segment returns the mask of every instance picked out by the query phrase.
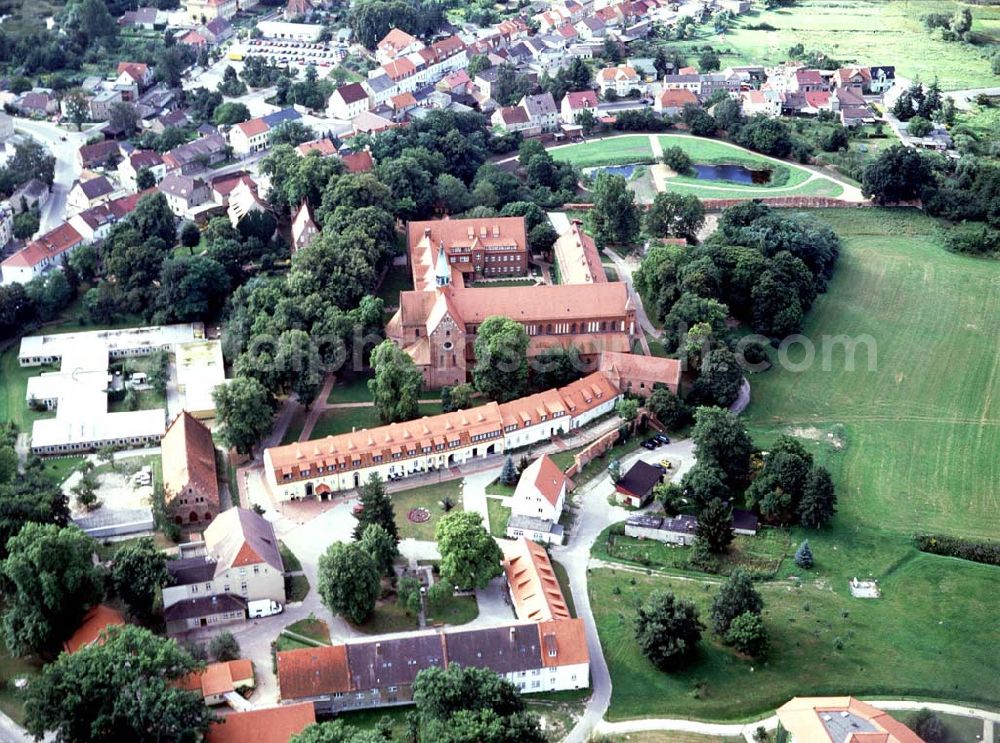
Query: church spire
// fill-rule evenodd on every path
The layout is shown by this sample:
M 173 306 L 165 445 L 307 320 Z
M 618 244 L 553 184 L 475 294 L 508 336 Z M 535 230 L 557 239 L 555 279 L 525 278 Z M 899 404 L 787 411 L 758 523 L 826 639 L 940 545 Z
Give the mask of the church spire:
M 435 284 L 437 288 L 442 288 L 450 284 L 451 276 L 451 270 L 446 256 L 443 240 L 439 244 L 439 249 L 435 267 Z

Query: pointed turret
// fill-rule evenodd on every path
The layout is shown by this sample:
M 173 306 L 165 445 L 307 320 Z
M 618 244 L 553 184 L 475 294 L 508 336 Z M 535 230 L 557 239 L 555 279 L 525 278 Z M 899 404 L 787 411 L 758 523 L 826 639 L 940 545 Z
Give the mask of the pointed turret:
M 449 285 L 451 280 L 451 270 L 445 252 L 444 241 L 439 242 L 439 249 L 435 266 L 435 283 L 436 287 L 441 288 Z

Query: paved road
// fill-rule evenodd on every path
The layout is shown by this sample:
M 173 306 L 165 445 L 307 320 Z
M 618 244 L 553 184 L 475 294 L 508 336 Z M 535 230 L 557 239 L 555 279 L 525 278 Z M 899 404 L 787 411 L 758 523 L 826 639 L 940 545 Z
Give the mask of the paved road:
M 591 548 L 601 531 L 609 524 L 624 520 L 628 513 L 623 507 L 609 505 L 607 497 L 613 490 L 610 476 L 605 474 L 592 480 L 574 493 L 574 499 L 578 505 L 578 514 L 567 545 L 552 548 L 552 556 L 566 568 L 577 615 L 584 620 L 591 663 L 591 677 L 592 693 L 583 715 L 566 738 L 567 743 L 583 743 L 601 722 L 610 702 L 612 688 L 610 676 L 600 643 L 589 600 L 587 576 Z M 680 462 L 674 477 L 680 478 L 694 463 L 694 448 L 691 440 L 681 440 L 651 451 L 641 449 L 622 459 L 622 466 L 625 470 L 640 459 L 651 463 L 667 457 Z
M 50 196 L 41 213 L 39 235 L 54 228 L 64 221 L 66 214 L 66 202 L 69 191 L 74 181 L 79 177 L 81 170 L 78 164 L 77 154 L 79 147 L 86 143 L 87 133 L 68 132 L 47 121 L 37 121 L 15 118 L 14 122 L 16 130 L 31 137 L 46 147 L 55 157 L 55 177 Z
M 943 91 L 942 96 L 954 98 L 953 99 L 957 108 L 964 110 L 972 108 L 974 100 L 978 95 L 983 94 L 993 97 L 1000 96 L 1000 87 L 993 87 L 991 88 L 985 88 L 969 89 L 953 91 Z

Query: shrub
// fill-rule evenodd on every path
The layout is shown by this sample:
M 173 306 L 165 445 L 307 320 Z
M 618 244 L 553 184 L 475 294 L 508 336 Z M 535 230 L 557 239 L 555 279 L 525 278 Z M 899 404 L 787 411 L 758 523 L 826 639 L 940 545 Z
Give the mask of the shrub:
M 952 227 L 943 233 L 943 239 L 946 249 L 952 252 L 967 254 L 981 254 L 1000 253 L 1000 231 L 981 223 L 963 223 Z
M 918 550 L 933 554 L 954 557 L 984 564 L 1000 566 L 1000 543 L 985 541 L 978 541 L 940 535 L 928 535 L 915 535 L 915 543 Z
M 209 644 L 209 652 L 216 661 L 221 662 L 229 661 L 238 659 L 241 653 L 239 644 L 235 637 L 231 632 L 225 631 L 213 637 Z

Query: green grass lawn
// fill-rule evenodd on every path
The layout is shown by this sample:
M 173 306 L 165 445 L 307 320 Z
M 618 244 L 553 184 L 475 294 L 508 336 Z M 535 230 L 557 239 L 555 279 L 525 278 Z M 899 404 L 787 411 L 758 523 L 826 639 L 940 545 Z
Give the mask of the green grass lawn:
M 380 602 L 369 619 L 361 625 L 355 627 L 363 633 L 374 635 L 410 631 L 418 629 L 418 616 L 410 613 L 398 603 L 394 594 L 391 599 Z M 478 616 L 478 606 L 474 596 L 451 596 L 439 601 L 428 600 L 427 613 L 427 626 L 431 626 L 467 624 Z
M 411 538 L 433 542 L 436 525 L 445 512 L 440 503 L 446 496 L 450 498 L 457 509 L 461 505 L 461 480 L 452 480 L 391 493 L 396 523 L 401 538 Z M 414 523 L 407 518 L 410 510 L 415 508 L 426 508 L 432 517 L 424 523 Z
M 324 621 L 312 616 L 311 616 L 288 625 L 285 629 L 296 634 L 324 644 L 330 644 L 330 635 L 328 626 Z
M 489 519 L 489 530 L 492 536 L 499 538 L 505 538 L 507 522 L 510 515 L 510 507 L 505 504 L 504 498 L 492 497 L 487 497 L 487 507 Z
M 633 538 L 623 535 L 622 522 L 606 528 L 597 538 L 592 551 L 593 557 L 645 567 L 695 573 L 701 572 L 688 564 L 692 548 L 667 544 L 653 540 Z M 777 573 L 785 559 L 794 554 L 794 546 L 786 529 L 763 529 L 755 536 L 737 535 L 727 553 L 721 557 L 719 572 L 725 576 L 738 566 L 760 574 L 771 576 Z
M 984 725 L 982 720 L 974 718 L 938 713 L 938 716 L 951 734 L 953 743 L 976 743 L 983 740 Z M 917 713 L 899 713 L 901 720 L 906 724 Z
M 55 411 L 36 412 L 30 409 L 26 401 L 28 379 L 45 371 L 56 371 L 55 366 L 30 367 L 22 368 L 17 360 L 19 344 L 15 343 L 0 355 L 0 378 L 4 381 L 0 392 L 0 421 L 13 421 L 21 431 L 30 433 L 31 425 L 35 420 L 54 417 Z
M 287 546 L 284 542 L 279 541 L 279 548 L 281 557 L 286 572 L 297 572 L 302 570 L 302 565 L 299 559 Z
M 474 620 L 478 615 L 478 605 L 474 596 L 449 596 L 439 601 L 428 600 L 427 615 L 427 624 L 432 625 L 438 625 L 442 624 L 455 625 L 465 624 Z
M 492 495 L 504 497 L 512 496 L 517 486 L 504 485 L 497 479 L 486 486 L 485 491 L 487 495 Z
M 343 408 L 326 410 L 320 413 L 309 439 L 314 439 L 345 433 L 349 433 L 353 430 L 359 430 L 374 428 L 383 425 L 376 412 L 374 407 L 361 407 L 357 408 Z M 441 413 L 441 404 L 437 403 L 419 404 L 418 417 L 437 415 Z
M 362 373 L 353 374 L 344 378 L 338 378 L 331 390 L 326 402 L 330 404 L 366 402 L 372 402 L 372 396 L 367 386 L 367 382 L 374 376 L 371 371 Z
M 414 290 L 410 266 L 406 265 L 391 265 L 388 270 L 378 290 L 376 295 L 382 299 L 387 308 L 398 307 L 400 292 Z
M 281 441 L 281 445 L 286 445 L 298 441 L 301 436 L 303 429 L 307 412 L 304 407 L 297 404 L 293 410 L 292 417 Z
M 648 135 L 631 135 L 589 141 L 582 143 L 553 148 L 548 150 L 554 159 L 569 162 L 581 168 L 601 165 L 624 164 L 640 162 L 652 162 L 653 154 Z
M 552 559 L 551 563 L 571 616 L 576 617 L 575 603 L 570 586 L 568 575 L 564 566 L 558 562 Z
M 702 25 L 699 37 L 679 46 L 688 47 L 709 43 L 722 52 L 721 67 L 742 64 L 775 64 L 788 58 L 787 48 L 801 42 L 807 50 L 817 50 L 850 64 L 893 64 L 899 76 L 928 82 L 938 77 L 943 90 L 997 86 L 997 77 L 991 74 L 989 59 L 991 45 L 1000 42 L 1000 8 L 972 4 L 973 29 L 983 43 L 973 45 L 946 41 L 925 31 L 921 18 L 932 12 L 954 13 L 962 5 L 946 0 L 884 0 L 874 3 L 863 0 L 800 0 L 795 6 L 742 16 L 724 38 L 714 34 L 711 24 Z M 765 23 L 775 27 L 775 31 L 749 30 L 739 27 Z
M 718 737 L 675 731 L 664 732 L 660 731 L 645 731 L 641 732 L 611 736 L 609 740 L 615 743 L 742 743 L 745 739 L 741 737 Z
M 877 694 L 944 698 L 993 707 L 1000 691 L 1000 659 L 985 657 L 981 650 L 995 642 L 994 601 L 983 586 L 995 577 L 996 568 L 926 555 L 915 555 L 882 581 L 883 599 L 863 600 L 850 598 L 846 577 L 805 581 L 799 588 L 785 582 L 759 584 L 765 603 L 764 619 L 771 637 L 772 651 L 767 661 L 744 660 L 706 635 L 702 639 L 700 656 L 691 668 L 671 675 L 658 671 L 642 656 L 634 639 L 635 607 L 655 588 L 664 588 L 696 603 L 704 620 L 717 585 L 601 569 L 593 570 L 589 580 L 590 599 L 612 677 L 613 693 L 608 719 L 614 720 L 640 717 L 673 716 L 731 720 L 752 717 L 778 706 L 794 695 L 838 695 L 848 688 L 856 696 Z

